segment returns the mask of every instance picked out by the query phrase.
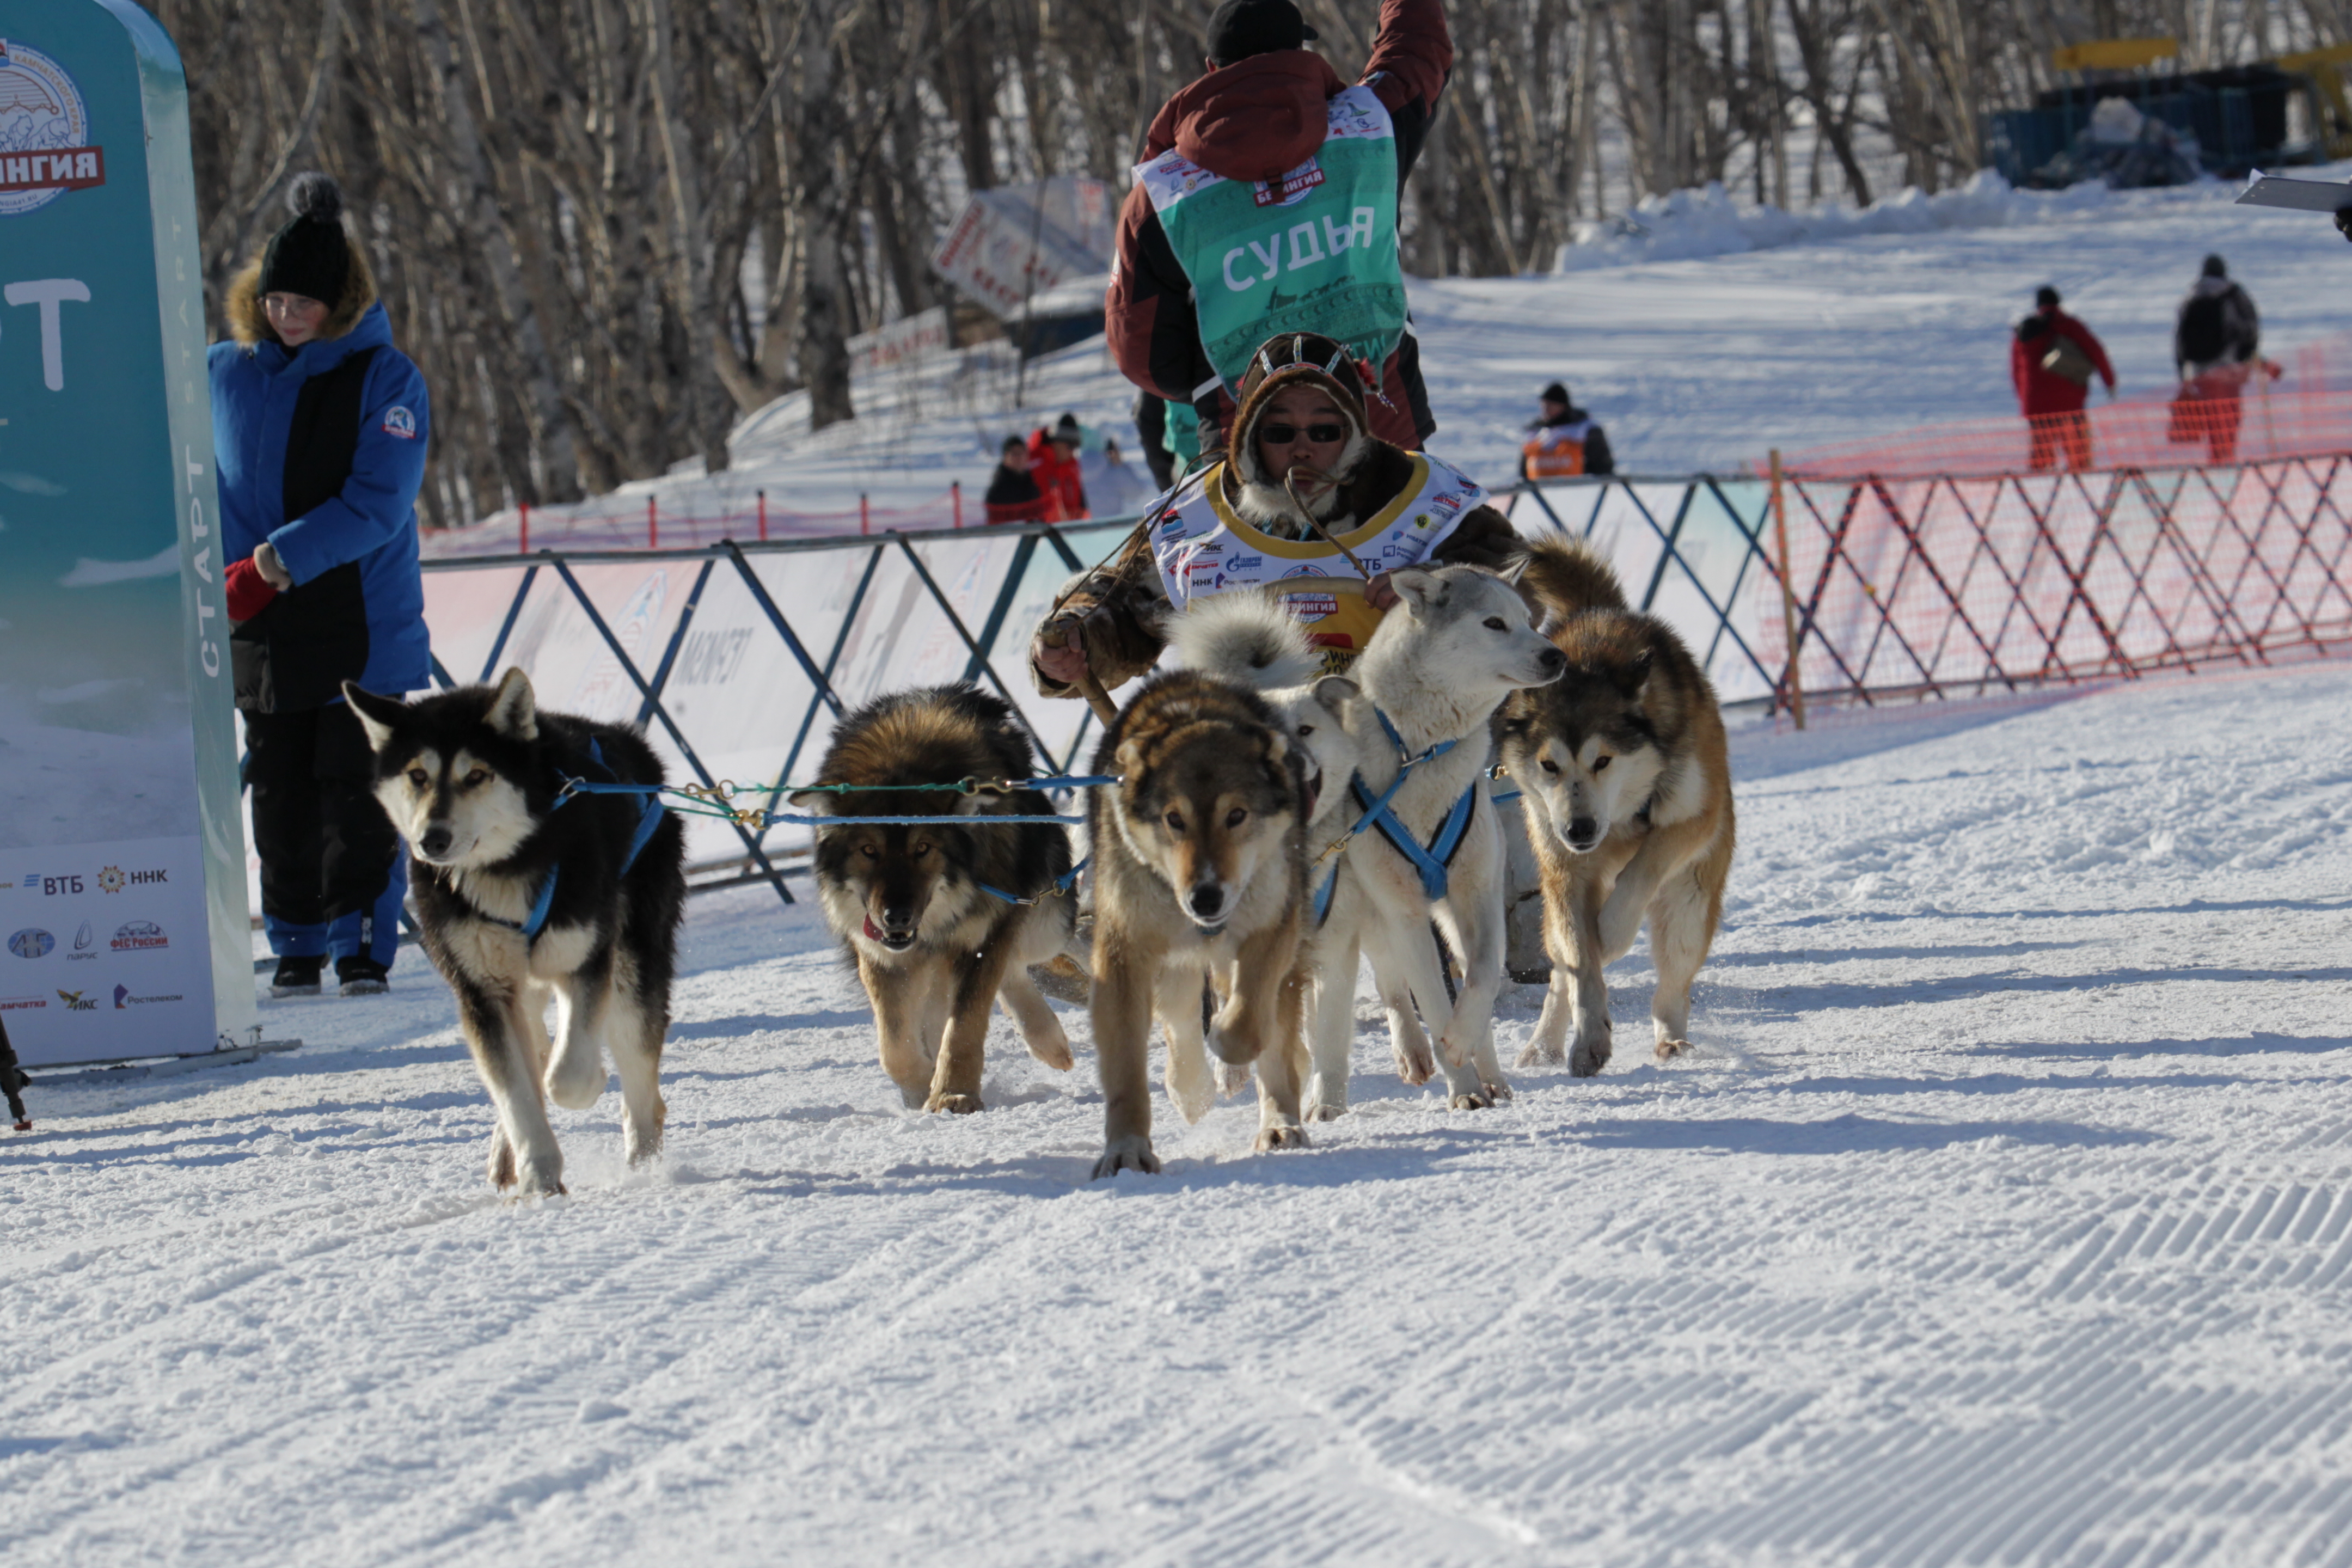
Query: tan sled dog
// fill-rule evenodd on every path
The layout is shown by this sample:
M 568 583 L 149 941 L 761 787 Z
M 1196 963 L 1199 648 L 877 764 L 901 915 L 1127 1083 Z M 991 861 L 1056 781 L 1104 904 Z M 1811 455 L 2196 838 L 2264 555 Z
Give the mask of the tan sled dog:
M 1610 565 L 1580 542 L 1554 538 L 1533 544 L 1520 584 L 1549 610 L 1548 634 L 1567 658 L 1567 672 L 1555 685 L 1517 692 L 1502 708 L 1500 764 L 1525 796 L 1526 826 L 1542 870 L 1547 949 L 1554 968 L 1538 1029 L 1517 1065 L 1561 1060 L 1572 1026 L 1571 1073 L 1596 1075 L 1611 1058 L 1612 1034 L 1603 965 L 1626 952 L 1646 919 L 1658 980 L 1652 1008 L 1658 1060 L 1686 1053 L 1690 988 L 1716 934 L 1736 838 L 1726 735 L 1712 685 L 1677 636 L 1657 618 L 1630 611 Z
M 1095 893 L 1092 1018 L 1106 1107 L 1106 1147 L 1093 1174 L 1160 1169 L 1151 1147 L 1148 1047 L 1155 1010 L 1170 1034 L 1171 1068 L 1189 1054 L 1176 1043 L 1200 1030 L 1202 973 L 1215 974 L 1222 1003 L 1209 1026 L 1207 1047 L 1227 1064 L 1255 1063 L 1261 1091 L 1260 1150 L 1305 1145 L 1298 1104 L 1307 1062 L 1302 1030 L 1303 993 L 1312 975 L 1302 937 L 1306 882 L 1305 766 L 1276 713 L 1253 691 L 1194 670 L 1173 670 L 1152 679 L 1121 714 L 1095 753 L 1094 772 L 1119 776 L 1118 786 L 1092 791 L 1088 807 Z

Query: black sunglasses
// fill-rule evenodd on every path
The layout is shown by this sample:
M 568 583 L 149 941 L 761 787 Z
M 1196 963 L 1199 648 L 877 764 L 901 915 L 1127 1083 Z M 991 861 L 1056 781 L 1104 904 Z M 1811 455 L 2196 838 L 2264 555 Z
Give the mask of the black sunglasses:
M 1285 445 L 1292 443 L 1302 436 L 1312 442 L 1327 444 L 1341 441 L 1347 434 L 1346 427 L 1339 423 L 1318 424 L 1302 427 L 1282 423 L 1265 423 L 1258 426 L 1258 438 L 1269 444 Z

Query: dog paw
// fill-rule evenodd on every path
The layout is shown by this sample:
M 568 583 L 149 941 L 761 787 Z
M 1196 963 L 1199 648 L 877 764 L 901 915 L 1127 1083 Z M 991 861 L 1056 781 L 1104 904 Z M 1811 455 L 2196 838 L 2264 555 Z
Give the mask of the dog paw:
M 1586 1078 L 1599 1075 L 1608 1063 L 1612 1053 L 1605 1041 L 1597 1048 L 1590 1049 L 1580 1045 L 1570 1056 L 1570 1069 L 1572 1077 Z
M 927 1112 L 962 1115 L 976 1113 L 984 1109 L 982 1100 L 976 1095 L 942 1093 L 934 1093 L 925 1101 L 924 1109 Z
M 1260 1043 L 1255 1039 L 1236 1036 L 1221 1027 L 1212 1027 L 1207 1033 L 1206 1041 L 1210 1050 L 1216 1058 L 1228 1066 L 1242 1068 L 1245 1076 L 1248 1066 L 1255 1061 L 1260 1051 Z
M 534 1163 L 523 1169 L 515 1196 L 522 1199 L 567 1195 L 568 1190 L 561 1177 L 562 1163 L 560 1158 Z
M 1246 1063 L 1221 1063 L 1215 1067 L 1214 1077 L 1219 1094 L 1227 1097 L 1240 1094 L 1250 1088 L 1252 1080 L 1251 1068 Z
M 1113 1176 L 1124 1169 L 1151 1174 L 1160 1173 L 1161 1164 L 1152 1152 L 1148 1138 L 1119 1139 L 1108 1146 L 1094 1165 L 1091 1178 L 1101 1179 Z
M 1428 1081 L 1435 1073 L 1435 1063 L 1426 1050 L 1417 1052 L 1399 1051 L 1395 1058 L 1399 1077 L 1403 1083 L 1409 1086 L 1418 1086 Z
M 1309 1102 L 1303 1110 L 1302 1114 L 1305 1121 L 1322 1122 L 1336 1121 L 1347 1113 L 1346 1104 L 1317 1100 Z
M 1456 1091 L 1450 1095 L 1448 1103 L 1451 1110 L 1464 1110 L 1491 1109 L 1495 1102 L 1483 1088 L 1477 1091 Z
M 1292 1125 L 1277 1125 L 1260 1129 L 1253 1147 L 1257 1152 L 1286 1149 L 1301 1149 L 1308 1147 L 1308 1140 L 1304 1127 Z
M 1659 1062 L 1664 1063 L 1693 1053 L 1692 1043 L 1685 1039 L 1667 1039 L 1657 1041 L 1654 1049 L 1655 1058 Z
M 1482 1089 L 1492 1103 L 1499 1103 L 1515 1099 L 1515 1091 L 1508 1084 L 1498 1079 L 1482 1081 Z
M 516 1163 L 512 1149 L 500 1135 L 494 1137 L 487 1163 L 487 1174 L 493 1188 L 502 1192 L 515 1185 L 517 1179 Z

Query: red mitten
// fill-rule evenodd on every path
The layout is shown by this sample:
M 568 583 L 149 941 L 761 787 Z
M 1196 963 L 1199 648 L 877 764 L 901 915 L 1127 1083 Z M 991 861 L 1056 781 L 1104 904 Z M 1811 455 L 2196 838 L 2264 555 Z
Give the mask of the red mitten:
M 279 590 L 263 577 L 253 560 L 247 557 L 228 566 L 224 577 L 229 618 L 236 623 L 249 620 L 265 609 L 275 598 Z

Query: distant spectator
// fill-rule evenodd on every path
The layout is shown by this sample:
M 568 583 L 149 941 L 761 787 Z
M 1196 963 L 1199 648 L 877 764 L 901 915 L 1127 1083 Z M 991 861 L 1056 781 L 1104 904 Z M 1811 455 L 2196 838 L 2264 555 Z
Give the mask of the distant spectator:
M 2201 275 L 2179 308 L 2175 336 L 2176 370 L 2184 384 L 2174 396 L 2168 434 L 2175 442 L 2206 444 L 2210 463 L 2233 461 L 2242 422 L 2242 388 L 2258 367 L 2278 375 L 2278 367 L 2266 365 L 2259 357 L 2260 325 L 2255 305 L 2241 286 L 2228 278 L 2224 259 L 2216 254 L 2206 257 Z
M 2083 412 L 2093 375 L 2102 378 L 2111 397 L 2117 384 L 2114 370 L 2101 342 L 2084 323 L 2061 310 L 2061 298 L 2055 288 L 2045 286 L 2036 292 L 2036 311 L 2018 322 L 2012 342 L 2011 372 L 2022 415 L 2028 419 L 2032 434 L 2029 467 L 2036 472 L 2051 468 L 2063 450 L 2067 468 L 2079 470 L 2091 465 L 2091 443 L 2088 419 Z
M 1539 394 L 1540 416 L 1527 426 L 1531 435 L 1523 447 L 1522 478 L 1532 479 L 1559 477 L 1612 475 L 1614 471 L 1613 458 L 1603 429 L 1592 421 L 1588 412 L 1575 407 L 1564 384 L 1555 381 Z
M 2210 254 L 2204 259 L 2202 273 L 2179 307 L 2175 335 L 2176 369 L 2183 380 L 2193 379 L 2222 366 L 2243 366 L 2257 358 L 2260 337 L 2259 317 L 2253 302 L 2242 287 L 2228 277 L 2223 258 Z
M 1090 516 L 1078 457 L 1085 437 L 1075 414 L 1066 412 L 1050 431 L 1041 427 L 1030 436 L 1027 450 L 1032 476 L 1051 504 L 1047 515 L 1049 521 L 1074 521 Z
M 985 497 L 985 521 L 992 524 L 1032 522 L 1045 520 L 1051 502 L 1034 478 L 1027 442 L 1018 436 L 1009 436 L 1002 444 L 1000 462 L 993 472 Z

